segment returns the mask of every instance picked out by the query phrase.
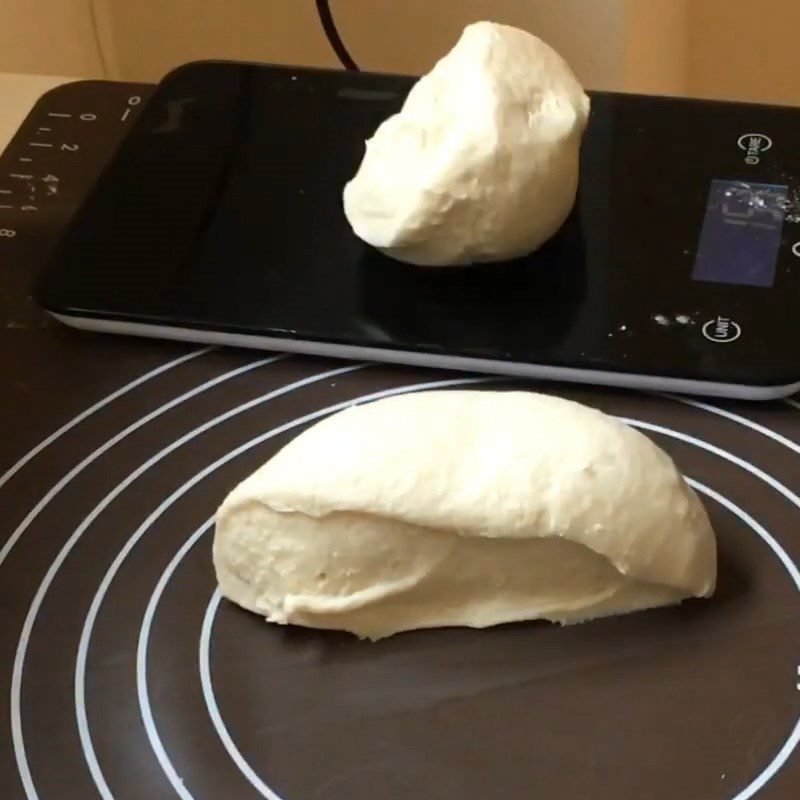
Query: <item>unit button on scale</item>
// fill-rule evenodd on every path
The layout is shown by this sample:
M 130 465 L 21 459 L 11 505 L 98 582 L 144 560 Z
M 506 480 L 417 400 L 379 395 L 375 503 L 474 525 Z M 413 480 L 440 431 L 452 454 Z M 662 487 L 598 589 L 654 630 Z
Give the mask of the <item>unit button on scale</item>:
M 718 316 L 709 320 L 703 325 L 702 330 L 703 336 L 710 341 L 719 344 L 724 344 L 731 343 L 739 339 L 742 334 L 742 328 L 738 323 L 724 316 Z
M 20 300 L 25 299 L 33 315 L 33 304 L 29 297 L 31 275 L 39 269 L 48 252 L 78 207 L 153 89 L 152 85 L 99 81 L 80 81 L 55 88 L 40 98 L 0 158 L 0 270 L 3 274 L 4 293 L 0 297 L 0 318 L 6 318 L 5 311 L 14 306 L 19 317 Z

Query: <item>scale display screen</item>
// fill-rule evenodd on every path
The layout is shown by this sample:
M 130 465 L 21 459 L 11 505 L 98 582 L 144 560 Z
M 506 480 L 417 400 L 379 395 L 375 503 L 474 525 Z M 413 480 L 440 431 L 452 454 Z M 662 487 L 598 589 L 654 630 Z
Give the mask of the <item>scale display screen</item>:
M 737 181 L 713 180 L 711 187 L 692 276 L 694 280 L 700 281 L 761 287 L 771 287 L 774 283 L 789 191 L 787 186 Z

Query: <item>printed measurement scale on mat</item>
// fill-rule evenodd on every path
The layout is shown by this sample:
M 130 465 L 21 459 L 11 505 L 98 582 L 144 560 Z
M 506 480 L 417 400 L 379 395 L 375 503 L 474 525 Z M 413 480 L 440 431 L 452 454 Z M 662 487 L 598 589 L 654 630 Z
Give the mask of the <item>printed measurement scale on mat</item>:
M 60 86 L 45 94 L 36 104 L 0 158 L 0 263 L 18 265 L 20 261 L 29 262 L 47 250 L 74 212 L 152 89 L 149 85 L 100 81 L 81 81 Z

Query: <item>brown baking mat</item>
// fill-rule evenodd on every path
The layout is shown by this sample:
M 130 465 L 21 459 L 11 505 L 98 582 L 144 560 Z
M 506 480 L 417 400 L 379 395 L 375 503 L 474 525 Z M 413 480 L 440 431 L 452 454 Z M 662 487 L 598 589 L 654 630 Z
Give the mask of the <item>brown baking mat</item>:
M 404 634 L 372 645 L 346 635 L 273 627 L 216 596 L 207 523 L 223 494 L 325 410 L 360 398 L 465 376 L 298 358 L 269 361 L 269 354 L 191 349 L 169 344 L 75 334 L 43 320 L 27 305 L 0 327 L 0 509 L 0 684 L 0 794 L 3 798 L 243 800 L 466 800 L 482 798 L 565 800 L 796 800 L 800 795 L 800 674 L 800 499 L 800 409 L 786 402 L 763 405 L 703 403 L 579 388 L 548 388 L 640 423 L 699 486 L 720 538 L 720 591 L 710 600 L 565 629 L 541 623 L 513 625 L 487 631 L 443 630 Z

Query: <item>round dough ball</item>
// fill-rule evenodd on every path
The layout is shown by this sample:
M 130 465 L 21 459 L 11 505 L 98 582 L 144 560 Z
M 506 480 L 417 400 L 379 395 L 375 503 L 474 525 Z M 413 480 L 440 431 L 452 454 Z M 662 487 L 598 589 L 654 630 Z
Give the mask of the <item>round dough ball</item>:
M 569 66 L 552 48 L 530 33 L 508 26 L 482 22 L 468 26 L 452 51 L 412 88 L 400 112 L 383 122 L 366 145 L 366 152 L 357 174 L 344 188 L 344 211 L 357 236 L 399 260 L 419 265 L 444 266 L 513 259 L 536 250 L 559 230 L 574 206 L 578 181 L 580 141 L 588 120 L 590 102 Z
M 538 618 L 568 623 L 675 603 L 689 596 L 710 596 L 716 581 L 716 541 L 705 510 L 670 458 L 641 433 L 598 411 L 554 397 L 523 392 L 447 391 L 411 393 L 344 410 L 305 431 L 229 494 L 219 510 L 213 552 L 219 586 L 227 598 L 273 622 L 350 631 L 362 637 L 379 638 L 404 630 L 442 626 L 485 626 Z

